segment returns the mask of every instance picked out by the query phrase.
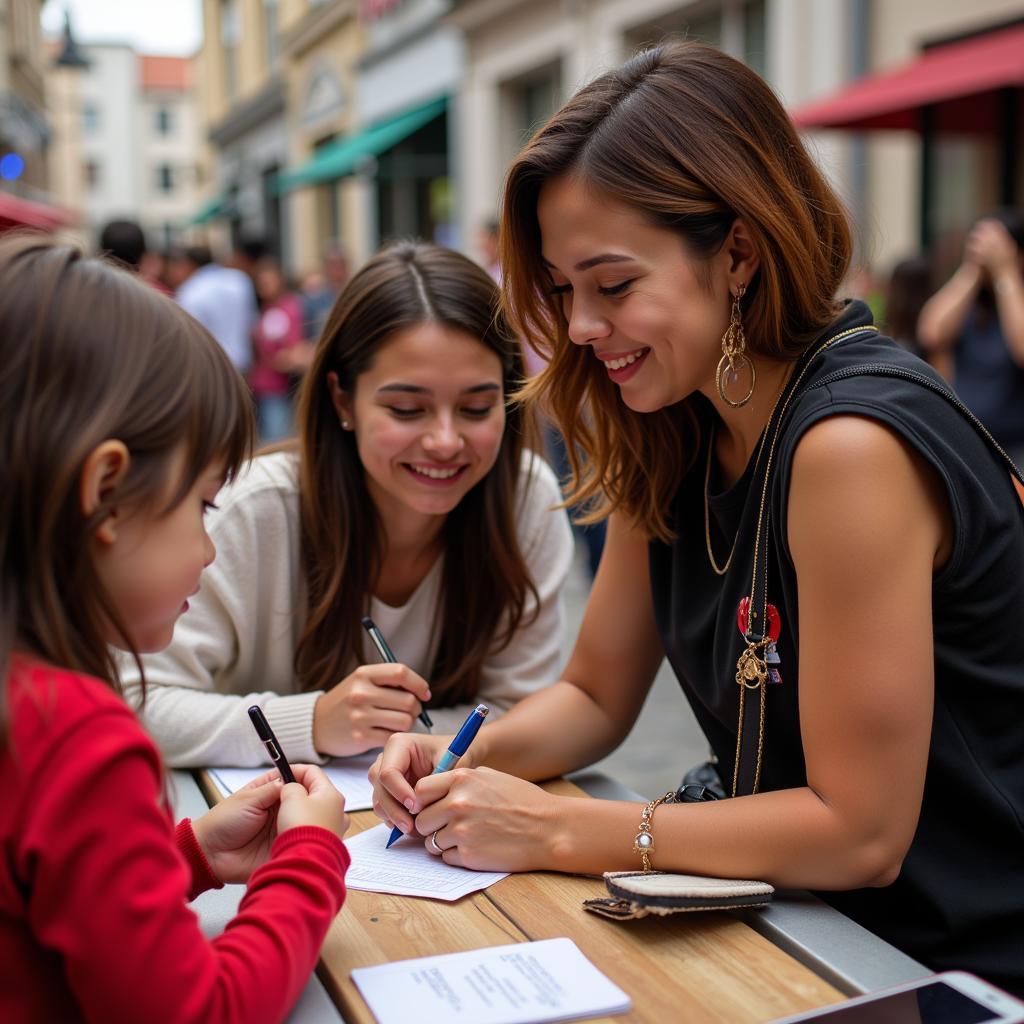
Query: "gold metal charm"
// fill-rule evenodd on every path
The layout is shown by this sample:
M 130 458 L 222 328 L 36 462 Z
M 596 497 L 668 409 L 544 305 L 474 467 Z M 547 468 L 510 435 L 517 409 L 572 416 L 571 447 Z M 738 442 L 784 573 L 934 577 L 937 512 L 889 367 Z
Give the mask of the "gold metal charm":
M 768 677 L 767 663 L 754 643 L 749 643 L 737 662 L 736 683 L 750 689 L 756 689 L 765 684 Z

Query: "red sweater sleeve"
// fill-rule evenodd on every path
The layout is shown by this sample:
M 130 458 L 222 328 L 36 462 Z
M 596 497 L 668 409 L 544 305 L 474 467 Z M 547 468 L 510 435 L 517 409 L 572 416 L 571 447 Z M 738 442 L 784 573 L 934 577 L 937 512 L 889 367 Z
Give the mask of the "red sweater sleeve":
M 160 806 L 161 776 L 156 751 L 126 706 L 106 705 L 80 721 L 38 767 L 39 783 L 19 845 L 20 870 L 31 878 L 28 910 L 31 929 L 38 941 L 61 957 L 65 975 L 85 1019 L 106 1022 L 257 1022 L 282 1020 L 298 997 L 315 964 L 324 935 L 343 900 L 348 855 L 338 837 L 320 828 L 293 829 L 276 839 L 270 860 L 254 873 L 238 913 L 222 936 L 207 941 L 185 900 L 194 880 L 175 842 L 170 818 Z
M 188 893 L 189 902 L 208 890 L 223 888 L 223 884 L 215 875 L 199 843 L 194 831 L 191 819 L 185 817 L 178 824 L 175 830 L 175 842 L 179 851 L 185 860 L 191 872 L 191 880 Z

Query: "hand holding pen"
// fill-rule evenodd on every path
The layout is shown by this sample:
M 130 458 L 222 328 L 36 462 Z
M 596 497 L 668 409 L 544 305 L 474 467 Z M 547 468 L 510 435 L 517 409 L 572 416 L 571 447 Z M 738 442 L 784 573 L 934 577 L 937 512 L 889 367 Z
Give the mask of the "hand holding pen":
M 479 730 L 485 719 L 489 709 L 483 704 L 479 704 L 469 715 L 458 733 L 453 739 L 431 774 L 435 775 L 447 772 L 453 769 L 469 747 Z M 403 833 L 398 827 L 394 827 L 386 844 L 388 848 L 399 839 Z M 436 836 L 431 836 L 434 841 L 436 846 Z
M 316 700 L 313 713 L 313 743 L 318 752 L 330 756 L 348 757 L 383 746 L 392 735 L 408 733 L 412 729 L 424 703 L 431 698 L 428 682 L 406 665 L 388 660 L 383 664 L 361 664 L 341 681 L 328 689 Z
M 362 618 L 361 623 L 369 636 L 383 662 L 388 663 L 399 663 L 379 629 L 371 618 L 367 616 Z M 432 731 L 433 723 L 425 707 L 421 707 L 418 717 L 429 733 Z

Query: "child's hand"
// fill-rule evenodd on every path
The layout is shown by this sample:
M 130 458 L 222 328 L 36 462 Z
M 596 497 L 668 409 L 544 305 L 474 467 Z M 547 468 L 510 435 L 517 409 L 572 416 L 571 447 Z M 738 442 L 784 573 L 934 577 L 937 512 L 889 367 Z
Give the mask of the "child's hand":
M 277 833 L 282 833 L 292 828 L 307 826 L 315 826 L 327 829 L 342 838 L 348 827 L 348 819 L 344 809 L 345 797 L 338 791 L 319 767 L 308 765 L 291 765 L 297 781 L 280 789 L 280 803 L 277 815 Z
M 192 822 L 195 835 L 214 873 L 223 883 L 246 882 L 252 872 L 268 858 L 272 843 L 277 833 L 276 821 L 283 784 L 277 769 L 270 769 Z

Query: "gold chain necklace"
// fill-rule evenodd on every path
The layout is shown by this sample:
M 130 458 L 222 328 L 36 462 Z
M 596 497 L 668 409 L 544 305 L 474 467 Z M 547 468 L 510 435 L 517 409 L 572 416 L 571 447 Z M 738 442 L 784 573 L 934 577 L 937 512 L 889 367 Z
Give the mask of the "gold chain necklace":
M 739 712 L 732 792 L 732 797 L 737 795 L 746 695 L 748 689 L 760 691 L 757 749 L 752 794 L 758 791 L 763 757 L 767 678 L 766 648 L 771 641 L 767 631 L 767 576 L 765 576 L 761 617 L 763 634 L 759 640 L 746 639 L 746 647 L 738 659 L 735 680 L 740 687 Z M 877 331 L 877 327 L 866 325 L 843 331 L 828 339 L 815 350 L 801 370 L 789 391 L 776 423 L 768 453 L 760 501 L 753 559 L 748 631 L 754 631 L 754 620 L 758 618 L 758 613 L 754 606 L 762 530 L 766 508 L 772 463 L 785 414 L 805 375 L 817 356 L 846 337 L 867 331 Z M 769 428 L 782 395 L 780 391 L 769 419 Z M 762 447 L 769 431 L 766 426 Z
M 710 566 L 718 576 L 724 576 L 730 567 L 738 538 L 738 532 L 734 537 L 727 560 L 723 566 L 719 567 L 714 556 L 710 534 L 709 484 L 715 437 L 715 425 L 711 426 L 704 484 L 704 519 L 706 550 Z M 792 367 L 786 374 L 777 394 L 769 415 L 769 419 L 758 447 L 754 465 L 755 475 L 767 438 L 767 427 L 771 422 L 790 376 Z

